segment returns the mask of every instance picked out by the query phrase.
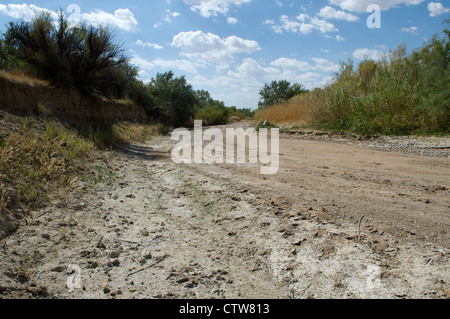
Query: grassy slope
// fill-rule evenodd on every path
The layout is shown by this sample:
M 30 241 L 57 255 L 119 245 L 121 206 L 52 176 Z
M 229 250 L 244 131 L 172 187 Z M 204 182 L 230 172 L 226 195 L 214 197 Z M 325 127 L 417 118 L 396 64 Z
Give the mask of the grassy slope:
M 52 199 L 61 198 L 80 188 L 80 184 L 92 187 L 101 182 L 110 181 L 114 178 L 114 174 L 108 170 L 107 165 L 109 158 L 113 152 L 108 151 L 118 143 L 131 143 L 135 141 L 144 141 L 159 133 L 160 127 L 147 125 L 127 123 L 116 124 L 108 129 L 93 129 L 87 128 L 82 134 L 54 119 L 42 117 L 24 117 L 11 114 L 0 110 L 0 238 L 4 237 L 16 229 L 20 220 L 26 217 L 26 212 L 46 207 Z

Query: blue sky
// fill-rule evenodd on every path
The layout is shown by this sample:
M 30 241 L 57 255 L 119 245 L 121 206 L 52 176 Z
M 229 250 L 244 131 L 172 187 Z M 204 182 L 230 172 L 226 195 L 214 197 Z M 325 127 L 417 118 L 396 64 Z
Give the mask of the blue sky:
M 36 11 L 47 10 L 56 12 L 61 8 L 69 15 L 71 20 L 110 27 L 116 35 L 116 41 L 121 42 L 132 63 L 140 68 L 140 78 L 147 82 L 158 73 L 171 70 L 178 76 L 185 75 L 189 83 L 196 89 L 207 89 L 215 99 L 224 101 L 227 106 L 256 108 L 259 98 L 258 92 L 265 84 L 275 80 L 286 79 L 292 83 L 301 83 L 310 89 L 323 86 L 331 80 L 334 72 L 338 71 L 340 62 L 352 58 L 356 63 L 367 56 L 378 60 L 382 54 L 403 44 L 409 49 L 420 47 L 424 42 L 443 30 L 442 20 L 450 17 L 450 2 L 446 0 L 334 0 L 312 1 L 262 0 L 222 0 L 84 1 L 21 1 L 0 2 L 0 23 L 3 31 L 8 21 L 30 20 Z M 366 12 L 370 4 L 376 4 L 380 10 L 380 28 L 369 28 L 367 21 L 377 22 L 373 15 L 375 11 Z

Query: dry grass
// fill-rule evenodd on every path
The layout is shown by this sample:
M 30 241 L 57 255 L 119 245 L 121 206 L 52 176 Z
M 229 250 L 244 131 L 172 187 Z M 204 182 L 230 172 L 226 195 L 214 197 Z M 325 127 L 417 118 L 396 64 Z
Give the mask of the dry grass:
M 279 124 L 285 124 L 303 126 L 312 126 L 314 119 L 313 111 L 318 101 L 316 92 L 309 93 L 296 96 L 287 102 L 277 104 L 271 107 L 257 111 L 255 119 L 258 123 L 267 120 L 272 123 Z
M 157 125 L 143 124 L 139 124 L 127 122 L 122 122 L 113 126 L 113 130 L 117 137 L 121 142 L 129 143 L 138 142 L 144 142 L 149 140 L 153 137 L 157 135 L 162 130 L 161 126 Z
M 8 189 L 13 190 L 20 202 L 32 209 L 46 206 L 50 198 L 63 198 L 69 192 L 79 186 L 78 180 L 84 181 L 84 177 L 92 175 L 97 168 L 93 166 L 99 158 L 99 147 L 108 144 L 142 142 L 150 139 L 160 133 L 161 127 L 157 125 L 146 125 L 130 123 L 117 124 L 109 128 L 94 130 L 83 135 L 55 120 L 14 116 L 5 112 L 0 112 L 1 119 L 9 125 L 1 128 L 2 139 L 0 145 L 0 199 L 0 207 L 2 214 L 6 214 L 7 200 L 7 194 L 3 190 Z
M 136 142 L 144 142 L 149 140 L 158 134 L 165 133 L 162 125 L 141 124 L 128 122 L 121 122 L 111 126 L 94 129 L 90 128 L 83 134 L 97 146 L 101 148 L 104 147 L 113 147 L 122 144 L 130 144 Z
M 8 226 L 8 222 L 10 221 L 13 214 L 8 208 L 8 205 L 10 201 L 10 198 L 7 193 L 5 186 L 2 183 L 0 186 L 0 239 L 5 236 L 5 231 Z
M 9 132 L 4 139 L 4 144 L 0 149 L 0 184 L 7 185 L 15 190 L 20 197 L 20 201 L 31 207 L 38 207 L 44 205 L 50 194 L 63 191 L 74 186 L 75 182 L 91 156 L 94 149 L 93 143 L 78 136 L 76 132 L 71 131 L 59 123 L 48 120 L 41 121 L 28 118 L 19 118 L 22 125 L 17 131 Z
M 0 185 L 0 222 L 4 219 L 2 218 L 4 214 L 9 214 L 7 207 L 9 199 L 6 194 L 6 191 L 4 185 Z
M 33 86 L 48 86 L 50 85 L 48 81 L 41 79 L 35 78 L 29 75 L 22 71 L 18 70 L 4 71 L 6 70 L 0 70 L 0 77 L 1 77 L 10 81 L 23 84 L 27 84 Z

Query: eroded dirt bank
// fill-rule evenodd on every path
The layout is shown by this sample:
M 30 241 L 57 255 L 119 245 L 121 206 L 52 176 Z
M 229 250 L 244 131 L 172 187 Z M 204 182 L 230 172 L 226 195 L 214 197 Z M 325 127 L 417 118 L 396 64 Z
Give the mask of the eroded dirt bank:
M 171 161 L 169 151 L 173 144 L 164 136 L 142 145 L 128 146 L 113 156 L 107 168 L 116 178 L 109 183 L 100 183 L 94 188 L 80 183 L 81 189 L 70 194 L 67 200 L 57 202 L 49 209 L 33 213 L 33 217 L 1 245 L 0 252 L 0 297 L 39 298 L 58 298 L 450 298 L 449 245 L 449 217 L 450 159 L 445 156 L 426 156 L 374 149 L 362 144 L 350 145 L 348 141 L 318 140 L 283 136 L 280 147 L 280 170 L 276 176 L 262 176 L 257 165 L 176 165 Z

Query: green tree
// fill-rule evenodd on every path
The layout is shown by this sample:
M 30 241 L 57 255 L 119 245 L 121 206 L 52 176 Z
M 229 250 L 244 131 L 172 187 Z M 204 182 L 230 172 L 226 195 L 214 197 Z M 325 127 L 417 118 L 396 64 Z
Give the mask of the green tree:
M 215 101 L 214 100 L 211 96 L 209 92 L 205 90 L 198 90 L 194 92 L 197 98 L 197 102 L 196 107 L 197 110 L 200 109 L 213 105 Z
M 197 103 L 195 109 L 195 119 L 202 120 L 204 124 L 208 126 L 213 125 L 220 125 L 228 123 L 229 117 L 229 110 L 222 101 L 214 100 L 211 96 L 209 92 L 204 90 L 196 90 L 195 94 L 197 98 Z
M 156 77 L 149 84 L 153 90 L 156 100 L 156 111 L 163 122 L 174 127 L 179 127 L 187 125 L 192 119 L 194 115 L 194 110 L 198 100 L 191 85 L 188 84 L 184 76 L 178 77 L 174 77 L 173 71 L 162 73 L 158 73 Z
M 120 74 L 126 66 L 127 59 L 123 54 L 120 45 L 113 43 L 113 34 L 107 29 L 83 25 L 76 28 L 70 28 L 67 19 L 61 10 L 58 21 L 54 22 L 49 13 L 43 13 L 39 15 L 31 22 L 10 22 L 6 35 L 6 41 L 12 44 L 12 49 L 16 51 L 17 58 L 24 62 L 37 76 L 46 78 L 60 85 L 73 86 L 83 92 L 102 94 L 106 96 L 111 95 L 112 86 L 117 85 L 120 80 Z
M 234 116 L 235 117 L 239 117 L 240 119 L 247 118 L 252 118 L 254 114 L 255 111 L 249 108 L 239 108 L 235 106 L 232 106 L 228 108 L 228 113 L 230 117 Z
M 261 98 L 258 104 L 259 108 L 264 108 L 269 107 L 277 103 L 284 102 L 297 95 L 308 92 L 302 84 L 297 84 L 291 85 L 291 83 L 286 80 L 282 80 L 280 81 L 273 81 L 269 84 L 265 84 L 264 88 L 260 90 L 259 94 Z
M 6 46 L 3 38 L 1 39 L 0 40 L 0 69 L 4 68 L 6 66 L 7 58 Z
M 150 86 L 146 85 L 141 81 L 136 79 L 132 79 L 129 85 L 128 94 L 129 98 L 139 105 L 143 107 L 146 113 L 149 118 L 154 119 L 158 117 L 158 114 L 156 108 L 157 104 L 156 99 L 154 92 L 154 88 Z
M 369 59 L 362 61 L 358 66 L 358 76 L 361 82 L 362 89 L 366 91 L 369 87 L 373 78 L 374 78 L 378 67 L 378 65 L 374 60 Z

